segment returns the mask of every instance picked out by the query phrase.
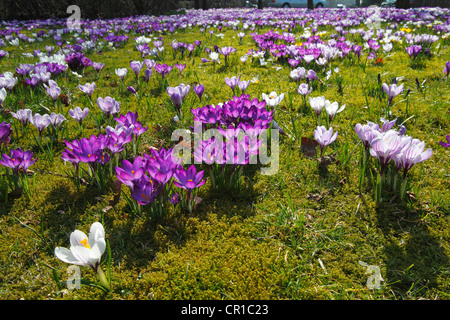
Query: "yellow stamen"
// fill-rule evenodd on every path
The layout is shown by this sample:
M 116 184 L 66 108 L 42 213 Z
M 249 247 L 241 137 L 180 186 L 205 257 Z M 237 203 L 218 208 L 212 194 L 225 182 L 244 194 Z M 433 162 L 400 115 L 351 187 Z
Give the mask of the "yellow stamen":
M 86 239 L 84 239 L 79 242 L 86 248 L 91 249 L 90 245 L 86 242 L 89 240 Z

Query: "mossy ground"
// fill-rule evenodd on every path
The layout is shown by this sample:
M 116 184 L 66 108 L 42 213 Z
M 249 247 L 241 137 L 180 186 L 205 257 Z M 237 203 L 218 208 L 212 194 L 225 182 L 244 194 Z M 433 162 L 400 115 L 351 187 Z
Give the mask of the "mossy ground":
M 26 137 L 22 137 L 19 131 L 14 133 L 12 145 L 31 148 L 39 159 L 33 167 L 31 200 L 24 196 L 0 203 L 0 291 L 2 299 L 367 299 L 450 299 L 450 244 L 448 151 L 439 144 L 449 132 L 450 83 L 441 73 L 450 52 L 445 42 L 439 52 L 425 61 L 423 66 L 412 68 L 406 53 L 399 48 L 379 66 L 368 61 L 365 71 L 357 64 L 335 61 L 344 84 L 343 92 L 339 93 L 332 79 L 312 93 L 347 106 L 332 125 L 339 133 L 338 141 L 325 150 L 339 160 L 325 167 L 319 166 L 317 159 L 302 154 L 300 141 L 293 139 L 293 118 L 299 137 L 313 137 L 315 123 L 310 109 L 302 110 L 302 102 L 286 65 L 278 70 L 270 63 L 266 66 L 240 62 L 238 58 L 256 45 L 248 34 L 239 46 L 235 30 L 224 28 L 222 38 L 192 29 L 163 36 L 166 50 L 164 63 L 172 64 L 178 61 L 188 64 L 181 76 L 175 68 L 168 76 L 169 85 L 204 83 L 206 92 L 201 103 L 192 92 L 184 104 L 185 114 L 189 114 L 189 108 L 222 102 L 231 98 L 231 89 L 225 85 L 224 78 L 239 74 L 244 81 L 259 77 L 259 82 L 251 83 L 246 93 L 261 100 L 261 93 L 285 92 L 286 96 L 275 115 L 276 121 L 291 137 L 280 136 L 279 171 L 274 175 L 264 176 L 254 169 L 239 193 L 217 194 L 211 192 L 207 183 L 198 192 L 203 201 L 192 214 L 177 210 L 159 218 L 132 215 L 123 198 L 112 208 L 108 208 L 115 195 L 113 187 L 103 193 L 91 186 L 82 186 L 80 190 L 63 173 L 71 168 L 60 159 L 63 142 L 57 144 L 51 159 L 37 147 L 32 135 L 37 133 L 31 126 Z M 405 87 L 411 89 L 408 111 L 405 101 L 398 103 L 392 111 L 402 121 L 409 119 L 405 124 L 410 135 L 424 141 L 433 151 L 433 157 L 410 172 L 410 196 L 404 204 L 387 191 L 382 205 L 374 203 L 371 183 L 368 178 L 360 191 L 358 187 L 358 151 L 350 153 L 359 141 L 353 129 L 357 122 L 379 121 L 383 103 L 366 94 L 369 86 L 376 86 L 378 73 L 385 83 L 396 77 L 404 77 Z M 154 73 L 148 85 L 141 79 L 137 97 L 123 89 L 130 85 L 136 86 L 136 80 L 130 69 L 123 88 L 114 72 L 116 67 L 128 67 L 131 60 L 140 60 L 131 39 L 123 48 L 90 54 L 91 60 L 106 63 L 99 77 L 90 68 L 80 80 L 69 74 L 59 82 L 71 98 L 71 106 L 91 106 L 88 100 L 77 88 L 78 83 L 96 81 L 92 110 L 96 110 L 95 98 L 109 95 L 121 102 L 121 112 L 138 111 L 140 121 L 149 127 L 140 147 L 144 153 L 149 146 L 170 146 L 170 132 L 175 129 L 167 95 L 159 89 L 158 74 Z M 102 221 L 111 248 L 112 266 L 112 290 L 108 295 L 96 288 L 84 286 L 79 290 L 68 290 L 55 284 L 54 271 L 62 281 L 68 278 L 67 265 L 58 260 L 52 252 L 56 246 L 69 246 L 69 235 L 75 228 L 88 232 L 90 223 Z M 199 39 L 204 47 L 232 45 L 238 50 L 230 56 L 229 67 L 204 65 L 198 56 L 172 59 L 170 44 L 173 38 L 190 44 Z M 23 88 L 19 93 L 9 95 L 9 105 L 15 109 L 19 103 L 40 110 L 39 104 L 52 108 L 49 98 L 42 91 L 34 98 Z M 94 119 L 88 119 L 81 135 L 75 121 L 68 121 L 67 141 L 97 133 Z M 369 275 L 361 262 L 379 267 L 383 278 L 380 289 L 369 289 L 366 284 Z M 11 71 L 25 59 L 17 49 L 8 48 L 11 56 L 0 62 L 1 71 Z M 81 276 L 95 281 L 94 273 L 84 268 Z M 416 87 L 416 78 L 425 83 L 421 92 Z M 4 112 L 2 118 L 13 123 L 13 118 Z M 43 43 L 24 49 L 30 52 Z M 260 33 L 271 29 L 256 29 Z

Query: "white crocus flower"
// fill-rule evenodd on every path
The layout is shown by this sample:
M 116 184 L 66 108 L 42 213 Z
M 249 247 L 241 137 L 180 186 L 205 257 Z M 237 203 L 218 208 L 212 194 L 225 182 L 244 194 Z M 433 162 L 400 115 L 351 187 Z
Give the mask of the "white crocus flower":
M 328 115 L 329 119 L 330 123 L 331 122 L 335 115 L 338 113 L 342 112 L 345 108 L 347 106 L 343 105 L 339 108 L 339 106 L 338 102 L 329 103 L 331 102 L 328 100 L 326 100 L 325 103 L 325 109 Z
M 62 247 L 56 247 L 54 252 L 55 252 L 56 257 L 65 262 L 71 264 L 90 267 L 96 272 L 102 286 L 103 286 L 108 290 L 110 290 L 110 284 L 100 267 L 101 256 L 105 251 L 106 248 L 105 233 L 102 223 L 96 222 L 91 225 L 89 235 L 88 237 L 83 231 L 76 230 L 70 234 L 70 249 Z
M 309 102 L 311 107 L 315 112 L 317 116 L 320 116 L 322 110 L 325 105 L 326 101 L 326 100 L 324 96 L 319 96 L 321 97 L 309 97 Z
M 274 91 L 273 91 L 268 94 L 262 93 L 262 98 L 265 100 L 266 104 L 272 108 L 273 108 L 281 102 L 284 98 L 284 93 L 282 93 L 279 95 Z
M 115 68 L 115 73 L 121 80 L 123 82 L 126 75 L 127 75 L 128 71 L 126 68 L 117 68 L 116 70 Z
M 1 106 L 3 102 L 6 98 L 7 93 L 5 89 L 6 88 L 2 88 L 1 90 L 0 88 L 0 106 Z
M 93 268 L 96 272 L 100 263 L 101 257 L 106 248 L 105 235 L 104 229 L 101 223 L 96 222 L 91 225 L 89 237 L 83 232 L 79 230 L 72 232 L 70 236 L 70 249 L 62 247 L 55 247 L 55 255 L 61 260 L 66 263 L 84 266 Z

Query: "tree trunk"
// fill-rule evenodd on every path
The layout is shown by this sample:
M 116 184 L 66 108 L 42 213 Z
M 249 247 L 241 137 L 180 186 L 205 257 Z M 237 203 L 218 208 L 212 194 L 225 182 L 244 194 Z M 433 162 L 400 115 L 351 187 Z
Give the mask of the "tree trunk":
M 313 0 L 308 0 L 307 2 L 307 6 L 308 10 L 312 10 L 314 9 L 314 5 Z
M 259 9 L 263 9 L 263 0 L 258 0 L 257 4 L 258 8 Z
M 397 0 L 396 4 L 396 8 L 401 9 L 410 9 L 410 0 Z

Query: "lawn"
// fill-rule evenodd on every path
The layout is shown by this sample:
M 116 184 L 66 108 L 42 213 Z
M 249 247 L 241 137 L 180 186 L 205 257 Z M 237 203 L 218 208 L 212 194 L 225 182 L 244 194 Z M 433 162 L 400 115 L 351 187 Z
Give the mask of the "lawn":
M 438 8 L 400 10 L 387 8 L 327 9 L 236 9 L 182 10 L 173 15 L 87 20 L 68 26 L 66 20 L 5 21 L 0 32 L 0 151 L 0 297 L 4 300 L 152 300 L 248 300 L 300 300 L 307 299 L 380 300 L 450 299 L 449 143 L 450 125 L 450 10 Z M 172 158 L 182 150 L 183 161 Z

